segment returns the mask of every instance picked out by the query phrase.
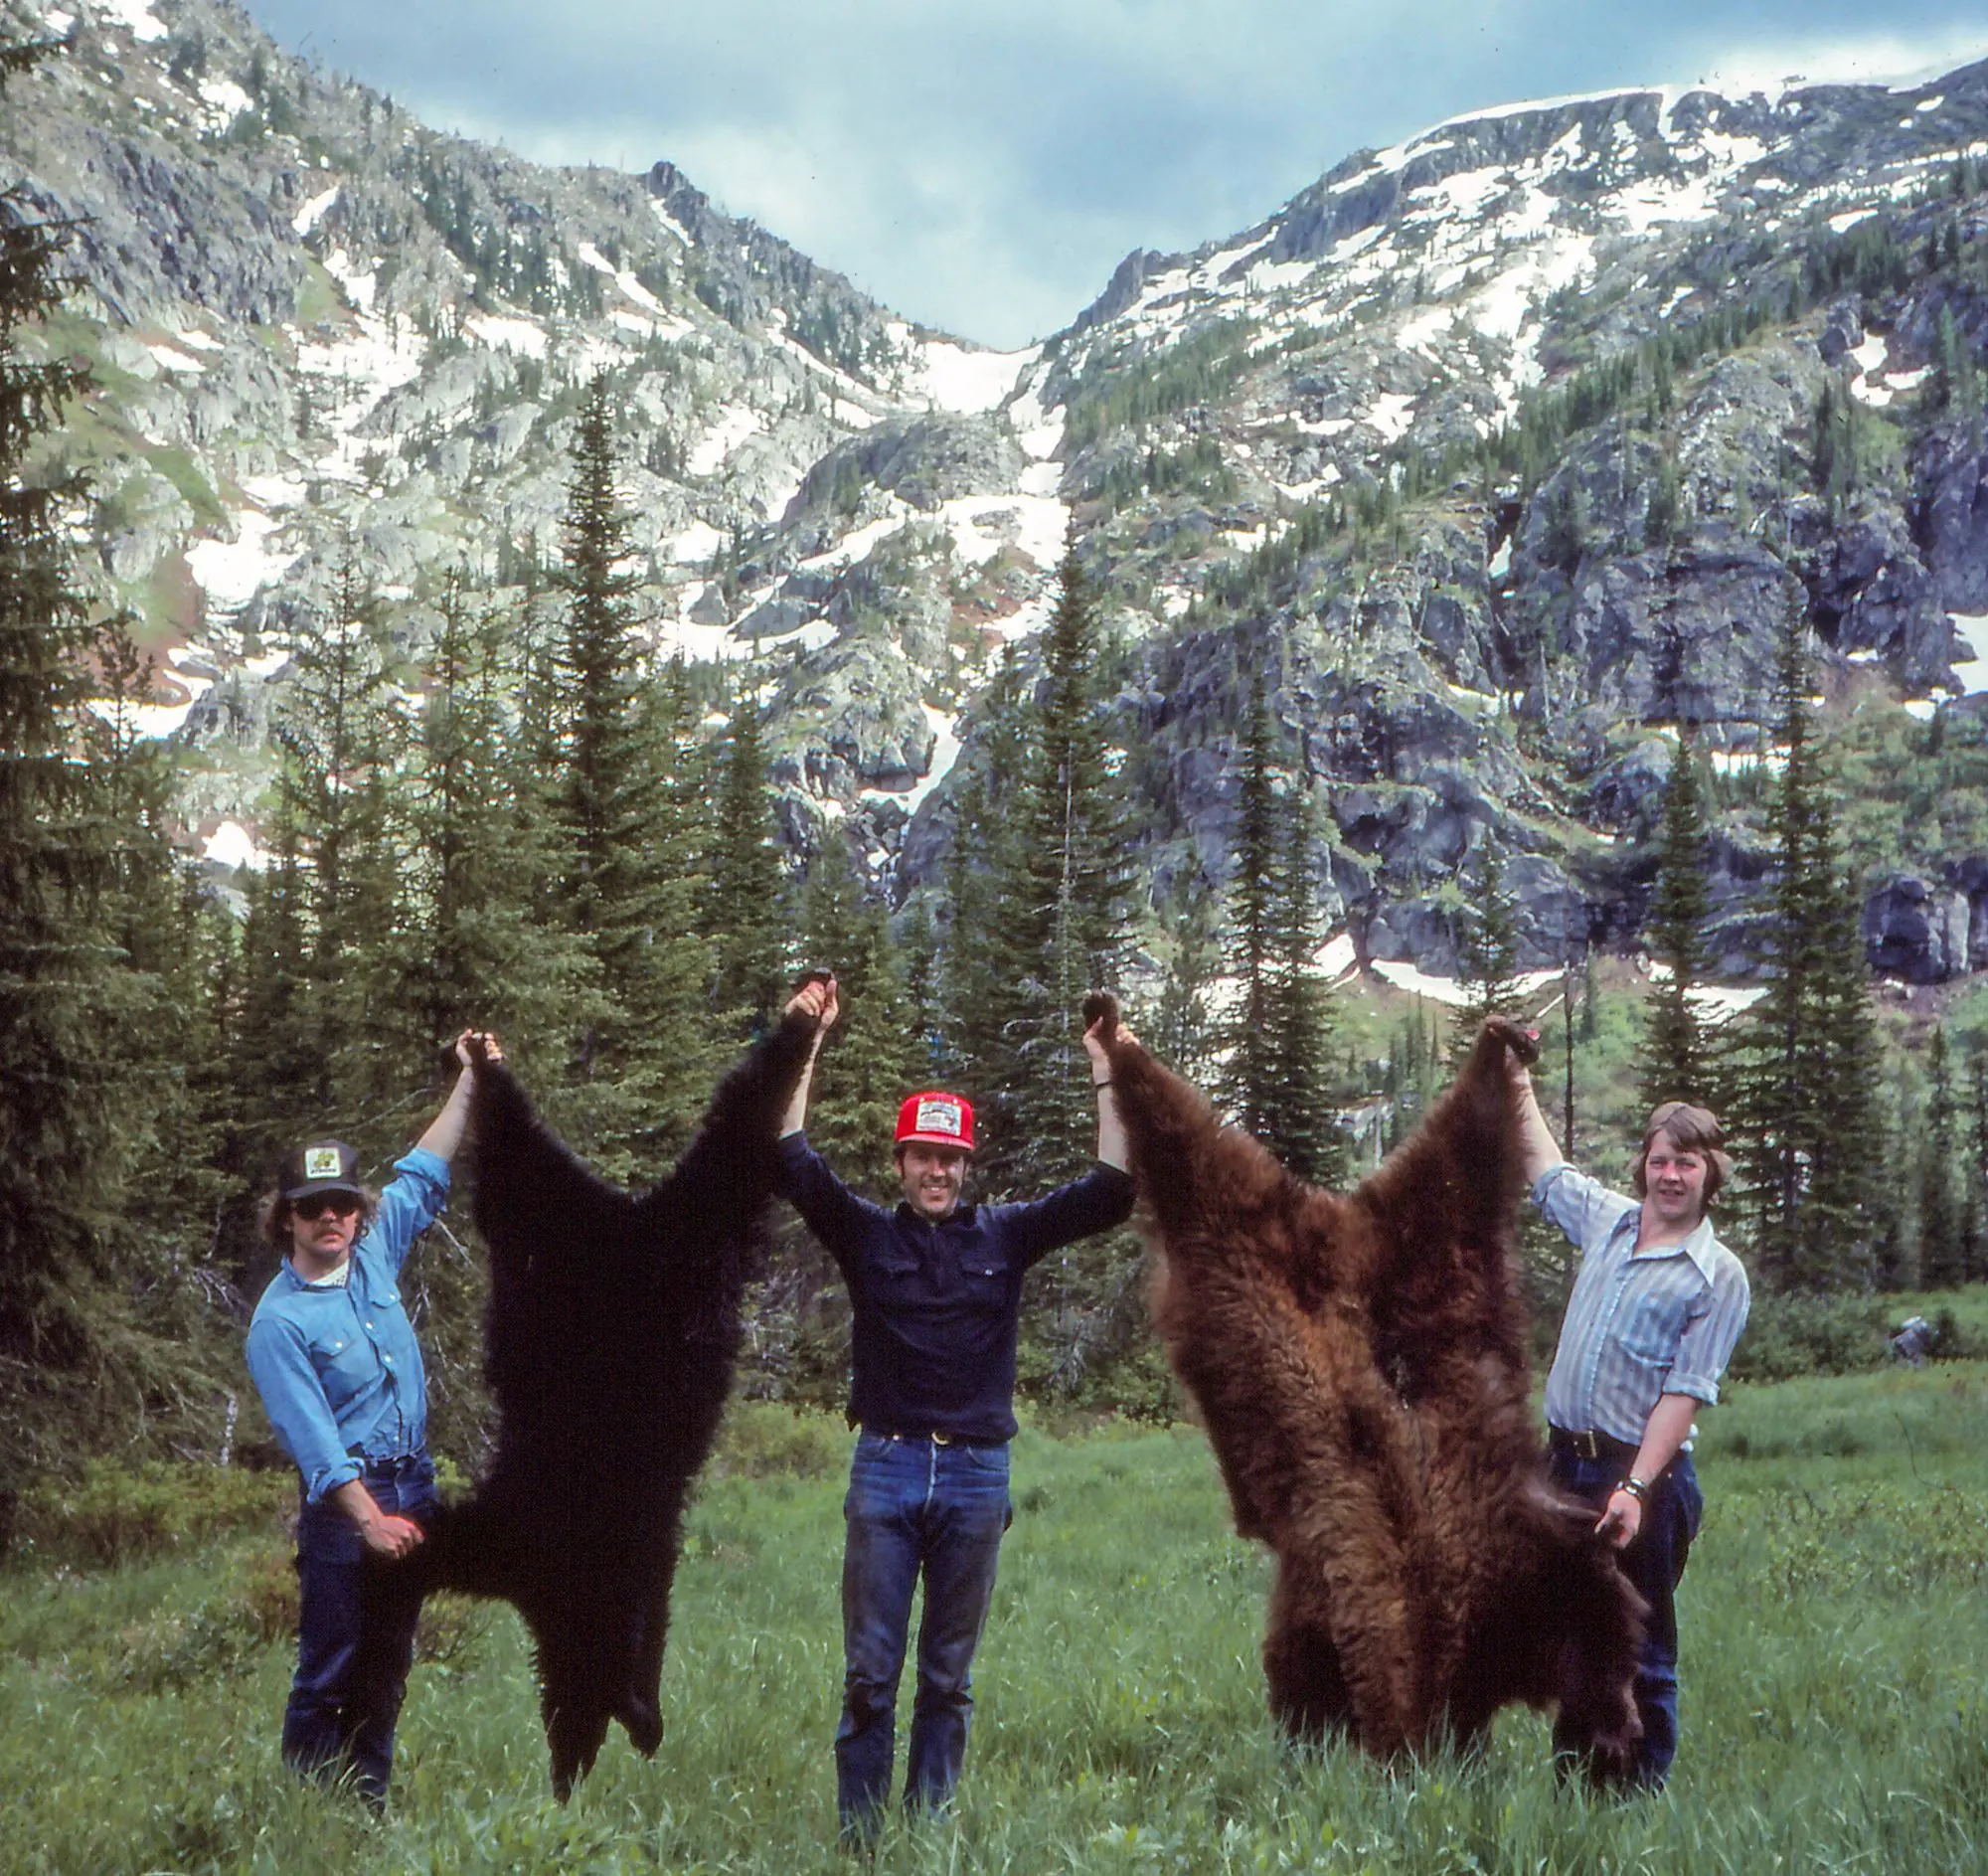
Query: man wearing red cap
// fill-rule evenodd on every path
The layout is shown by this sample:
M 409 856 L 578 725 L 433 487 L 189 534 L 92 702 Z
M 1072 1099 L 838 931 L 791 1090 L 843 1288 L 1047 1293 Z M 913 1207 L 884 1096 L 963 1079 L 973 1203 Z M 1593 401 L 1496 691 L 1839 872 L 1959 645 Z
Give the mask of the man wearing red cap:
M 894 1149 L 905 1200 L 890 1210 L 852 1194 L 815 1153 L 802 1134 L 815 1055 L 839 1011 L 833 979 L 809 981 L 786 1006 L 818 1021 L 813 1049 L 782 1126 L 779 1186 L 839 1265 L 854 1310 L 850 1420 L 860 1428 L 847 1499 L 844 1568 L 845 1701 L 836 1739 L 839 1819 L 847 1836 L 869 1835 L 890 1792 L 897 1698 L 915 1585 L 925 1580 L 904 1803 L 910 1811 L 939 1807 L 950 1797 L 963 1760 L 971 1706 L 969 1667 L 990 1604 L 1001 1537 L 1010 1518 L 1008 1443 L 1017 1429 L 1013 1409 L 1022 1275 L 1051 1251 L 1123 1222 L 1135 1196 L 1105 1057 L 1094 1031 L 1084 1036 L 1099 1107 L 1098 1165 L 1082 1177 L 1032 1203 L 981 1205 L 962 1202 L 962 1184 L 974 1143 L 972 1106 L 954 1093 L 921 1092 L 903 1103 Z

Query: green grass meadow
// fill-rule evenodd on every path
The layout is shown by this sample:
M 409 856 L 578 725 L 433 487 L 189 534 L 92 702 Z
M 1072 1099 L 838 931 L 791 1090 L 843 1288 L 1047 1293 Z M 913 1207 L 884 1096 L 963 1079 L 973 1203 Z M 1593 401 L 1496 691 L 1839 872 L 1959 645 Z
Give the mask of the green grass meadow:
M 1988 1870 L 1988 1364 L 1961 1364 L 1742 1389 L 1703 1424 L 1706 1524 L 1681 1592 L 1685 1742 L 1669 1792 L 1657 1799 L 1601 1800 L 1554 1784 L 1542 1717 L 1508 1712 L 1482 1757 L 1382 1768 L 1349 1751 L 1291 1753 L 1266 1718 L 1256 1653 L 1267 1573 L 1264 1555 L 1233 1537 L 1212 1460 L 1196 1432 L 1115 1429 L 1064 1441 L 1026 1432 L 1015 1448 L 1016 1517 L 976 1677 L 977 1721 L 956 1816 L 884 1832 L 875 1867 L 903 1871 L 1885 1872 Z M 279 1481 L 234 1490 L 226 1535 L 201 1545 L 155 1517 L 121 1563 L 100 1529 L 84 1550 L 45 1534 L 0 1579 L 0 1868 L 7 1872 L 233 1871 L 832 1871 L 852 1866 L 835 1844 L 830 1747 L 839 1683 L 840 1431 L 758 1407 L 744 1412 L 693 1515 L 664 1675 L 666 1741 L 647 1764 L 614 1732 L 593 1776 L 568 1807 L 552 1801 L 523 1633 L 508 1611 L 438 1608 L 403 1720 L 395 1803 L 379 1825 L 345 1797 L 295 1787 L 276 1762 L 276 1729 L 291 1662 Z

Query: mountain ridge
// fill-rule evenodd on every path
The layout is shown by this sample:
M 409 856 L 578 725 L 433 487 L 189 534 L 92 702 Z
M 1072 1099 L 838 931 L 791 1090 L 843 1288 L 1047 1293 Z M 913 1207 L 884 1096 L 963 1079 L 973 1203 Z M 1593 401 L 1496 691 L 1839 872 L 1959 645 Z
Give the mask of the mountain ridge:
M 357 541 L 415 682 L 439 579 L 456 564 L 511 592 L 522 544 L 555 536 L 576 387 L 596 368 L 616 376 L 645 606 L 658 652 L 727 658 L 767 706 L 786 839 L 803 853 L 838 826 L 893 898 L 936 885 L 954 803 L 948 764 L 975 760 L 971 705 L 1000 645 L 1032 637 L 1068 528 L 1102 588 L 1125 681 L 1114 717 L 1151 792 L 1140 854 L 1156 889 L 1189 867 L 1224 885 L 1234 818 L 1234 670 L 1258 647 L 1271 659 L 1290 771 L 1332 830 L 1319 888 L 1364 959 L 1452 963 L 1455 885 L 1489 839 L 1514 863 L 1528 960 L 1557 956 L 1567 925 L 1621 943 L 1639 919 L 1638 861 L 1612 844 L 1644 823 L 1680 714 L 1724 761 L 1759 763 L 1775 623 L 1796 589 L 1820 626 L 1826 688 L 1840 698 L 1964 692 L 1975 645 L 1951 619 L 1988 610 L 1988 542 L 1965 484 L 1979 451 L 1922 404 L 1945 314 L 1972 349 L 1984 338 L 1973 196 L 1936 190 L 1988 154 L 1988 62 L 1904 91 L 1836 84 L 1735 101 L 1699 87 L 1645 87 L 1462 114 L 1386 150 L 1355 152 L 1249 229 L 1168 256 L 1135 250 L 1066 330 L 1020 353 L 992 353 L 911 326 L 756 225 L 723 215 L 680 171 L 553 170 L 424 128 L 365 87 L 314 76 L 214 0 L 83 1 L 49 128 L 0 140 L 52 206 L 100 203 L 84 264 L 102 309 L 62 329 L 103 381 L 74 466 L 112 471 L 93 539 L 101 597 L 137 606 L 184 693 L 180 735 L 203 755 L 189 801 L 217 859 L 248 850 L 265 764 L 252 745 L 293 638 L 316 628 L 339 551 Z M 1851 490 L 1809 485 L 1825 384 L 1885 461 Z M 1508 459 L 1556 399 L 1631 374 L 1532 466 Z M 1954 245 L 1923 280 L 1893 254 L 1892 223 Z M 1743 839 L 1721 880 L 1737 963 Z

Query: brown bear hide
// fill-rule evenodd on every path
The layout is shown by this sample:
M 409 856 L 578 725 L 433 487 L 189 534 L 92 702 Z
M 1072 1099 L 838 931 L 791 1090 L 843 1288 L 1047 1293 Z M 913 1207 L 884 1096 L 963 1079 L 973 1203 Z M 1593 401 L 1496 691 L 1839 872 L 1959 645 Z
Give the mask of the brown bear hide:
M 1532 1061 L 1535 1045 L 1510 1023 L 1487 1024 L 1463 1072 L 1397 1151 L 1350 1195 L 1310 1188 L 1115 1027 L 1115 1006 L 1100 996 L 1086 1014 L 1101 1014 L 1147 1236 L 1162 1255 L 1154 1308 L 1166 1350 L 1208 1429 L 1242 1533 L 1268 1544 L 1278 1562 L 1263 1652 L 1271 1707 L 1287 1730 L 1310 1739 L 1340 1727 L 1379 1756 L 1480 1734 L 1502 1704 L 1560 1707 L 1596 1778 L 1620 1777 L 1639 1731 L 1630 1692 L 1645 1608 L 1593 1531 L 1593 1513 L 1551 1487 L 1529 1405 L 1526 1316 L 1517 1279 L 1514 1227 L 1524 1176 L 1506 1051 Z

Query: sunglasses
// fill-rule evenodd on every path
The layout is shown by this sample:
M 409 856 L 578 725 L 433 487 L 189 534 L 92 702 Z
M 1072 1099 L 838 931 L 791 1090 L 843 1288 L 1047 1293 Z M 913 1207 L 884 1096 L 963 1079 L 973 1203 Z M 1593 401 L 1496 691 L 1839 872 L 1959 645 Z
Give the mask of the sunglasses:
M 315 1221 L 328 1213 L 343 1216 L 357 1214 L 362 1208 L 362 1201 L 358 1195 L 346 1192 L 324 1192 L 303 1197 L 291 1202 L 291 1208 L 295 1215 L 307 1221 Z

